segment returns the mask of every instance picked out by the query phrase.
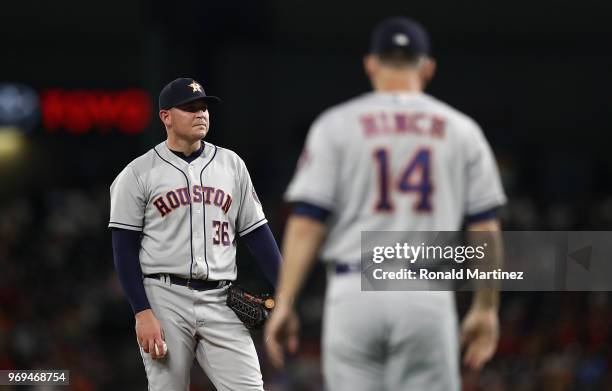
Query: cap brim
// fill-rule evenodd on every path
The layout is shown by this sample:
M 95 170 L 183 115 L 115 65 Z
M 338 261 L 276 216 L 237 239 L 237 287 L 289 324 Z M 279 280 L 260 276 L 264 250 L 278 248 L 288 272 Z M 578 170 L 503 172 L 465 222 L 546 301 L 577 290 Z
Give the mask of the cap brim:
M 193 101 L 200 100 L 204 100 L 207 104 L 212 105 L 217 104 L 221 102 L 221 98 L 214 96 L 206 96 L 204 97 L 191 97 L 189 98 L 174 104 L 173 106 L 159 108 L 162 110 L 167 110 L 173 107 L 176 107 Z
M 208 96 L 199 99 L 203 99 L 209 104 L 217 104 L 221 102 L 221 100 L 219 97 L 215 96 Z

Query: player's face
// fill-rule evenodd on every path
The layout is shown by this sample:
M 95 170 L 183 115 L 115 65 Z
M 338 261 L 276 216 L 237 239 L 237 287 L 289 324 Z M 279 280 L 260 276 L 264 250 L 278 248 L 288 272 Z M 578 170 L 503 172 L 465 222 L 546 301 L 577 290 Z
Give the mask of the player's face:
M 180 106 L 175 107 L 169 110 L 169 118 L 173 132 L 179 137 L 191 141 L 202 139 L 206 136 L 209 128 L 209 113 L 207 110 L 207 103 L 202 100 L 196 100 Z

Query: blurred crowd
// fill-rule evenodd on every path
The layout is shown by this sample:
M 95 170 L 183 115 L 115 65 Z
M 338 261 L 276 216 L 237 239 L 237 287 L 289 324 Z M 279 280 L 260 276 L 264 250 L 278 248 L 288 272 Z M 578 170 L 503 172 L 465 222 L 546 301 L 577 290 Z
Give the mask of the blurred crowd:
M 70 369 L 71 390 L 84 391 L 146 389 L 146 377 L 135 339 L 133 316 L 114 272 L 110 236 L 106 227 L 108 212 L 108 184 L 84 188 L 53 188 L 5 201 L 0 208 L 0 369 Z M 609 369 L 612 365 L 612 298 L 609 292 L 545 292 L 504 293 L 501 311 L 501 338 L 497 355 L 481 374 L 464 373 L 464 390 L 529 391 L 612 390 L 612 380 Z M 325 276 L 322 266 L 318 267 L 307 285 L 299 310 L 303 323 L 300 353 L 289 362 L 287 371 L 279 372 L 272 369 L 265 356 L 260 331 L 253 334 L 260 356 L 264 378 L 268 390 L 322 390 L 319 340 Z M 587 209 L 558 204 L 543 208 L 528 199 L 513 198 L 503 212 L 504 228 L 518 230 L 599 228 L 612 223 L 612 198 L 589 205 Z M 251 262 L 239 269 L 239 279 L 248 280 L 253 276 L 259 281 L 250 281 L 252 288 L 265 290 L 269 287 Z M 213 389 L 199 369 L 192 372 L 192 391 L 201 391 Z M 463 312 L 470 296 L 458 294 L 458 308 Z M 281 232 L 281 222 L 273 222 L 274 231 Z M 54 388 L 37 387 L 36 390 L 50 390 Z

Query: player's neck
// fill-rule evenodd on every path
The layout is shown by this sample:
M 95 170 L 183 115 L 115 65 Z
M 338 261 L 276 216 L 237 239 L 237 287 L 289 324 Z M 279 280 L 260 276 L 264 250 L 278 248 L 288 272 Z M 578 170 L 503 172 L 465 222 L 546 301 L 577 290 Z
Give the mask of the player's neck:
M 422 92 L 424 86 L 418 74 L 411 72 L 404 72 L 398 71 L 396 72 L 390 71 L 381 74 L 372 80 L 373 87 L 378 92 L 398 93 L 401 92 Z
M 171 137 L 171 135 L 169 135 L 166 141 L 167 146 L 170 150 L 178 152 L 182 152 L 185 156 L 189 156 L 194 152 L 200 149 L 201 145 L 201 140 L 196 140 L 198 141 L 193 142 L 175 137 Z

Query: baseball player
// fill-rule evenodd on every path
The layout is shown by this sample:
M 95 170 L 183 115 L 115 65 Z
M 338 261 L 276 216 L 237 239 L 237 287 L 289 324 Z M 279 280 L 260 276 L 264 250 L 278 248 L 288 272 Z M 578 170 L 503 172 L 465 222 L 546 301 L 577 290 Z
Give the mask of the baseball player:
M 249 332 L 226 303 L 228 286 L 236 277 L 236 248 L 238 236 L 245 242 L 270 280 L 275 284 L 280 262 L 280 252 L 273 237 L 244 162 L 234 152 L 203 141 L 210 127 L 208 105 L 220 102 L 219 98 L 206 95 L 200 83 L 190 78 L 179 78 L 166 85 L 159 95 L 159 115 L 167 133 L 167 139 L 130 163 L 116 178 L 110 187 L 111 205 L 109 226 L 112 232 L 115 265 L 120 281 L 135 314 L 136 334 L 149 384 L 149 390 L 167 390 L 188 391 L 190 382 L 190 373 L 194 356 L 218 390 L 264 390 L 257 354 Z
M 293 204 L 283 243 L 283 263 L 276 299 L 276 308 L 266 326 L 265 334 L 267 350 L 274 364 L 283 366 L 283 348 L 293 352 L 297 347 L 297 323 L 293 308 L 298 293 L 317 254 L 329 264 L 329 278 L 325 303 L 323 333 L 323 371 L 329 390 L 456 390 L 460 389 L 456 310 L 452 292 L 361 292 L 360 237 L 361 231 L 459 231 L 465 221 L 468 230 L 485 230 L 500 233 L 496 211 L 506 201 L 492 152 L 480 128 L 472 119 L 423 92 L 434 73 L 435 63 L 431 57 L 427 32 L 417 23 L 401 16 L 382 21 L 372 32 L 370 53 L 364 58 L 364 68 L 375 90 L 325 111 L 312 125 L 295 175 L 286 192 L 286 199 Z M 479 369 L 494 353 L 498 332 L 498 292 L 494 288 L 478 291 L 464 322 L 462 338 L 466 345 L 464 362 L 469 368 Z M 500 247 L 496 247 L 497 260 L 501 254 Z

